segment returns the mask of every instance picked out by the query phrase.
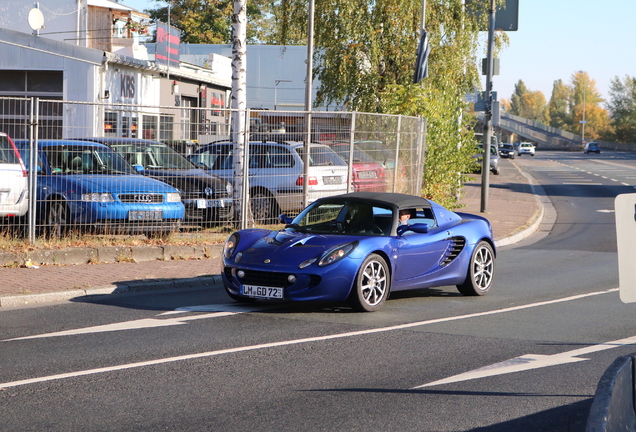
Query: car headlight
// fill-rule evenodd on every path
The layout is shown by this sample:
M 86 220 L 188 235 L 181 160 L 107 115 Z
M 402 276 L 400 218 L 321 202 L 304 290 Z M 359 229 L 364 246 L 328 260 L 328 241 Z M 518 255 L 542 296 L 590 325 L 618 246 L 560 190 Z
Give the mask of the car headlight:
M 323 267 L 337 262 L 349 255 L 357 246 L 359 242 L 355 240 L 355 242 L 337 246 L 328 250 L 323 254 L 318 262 L 318 266 Z
M 224 258 L 229 259 L 233 254 L 236 249 L 239 240 L 238 235 L 234 232 L 227 240 L 224 247 Z
M 233 195 L 233 188 L 232 184 L 228 182 L 226 185 L 226 191 L 229 197 Z
M 111 202 L 115 201 L 111 193 L 85 193 L 87 194 L 82 194 L 82 201 L 89 202 Z
M 168 193 L 166 194 L 167 202 L 172 202 L 172 203 L 181 201 L 181 198 L 179 193 Z

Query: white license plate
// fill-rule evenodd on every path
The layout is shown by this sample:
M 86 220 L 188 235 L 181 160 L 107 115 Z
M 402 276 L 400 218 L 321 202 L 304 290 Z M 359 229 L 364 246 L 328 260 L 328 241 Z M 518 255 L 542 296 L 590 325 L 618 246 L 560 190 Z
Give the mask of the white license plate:
M 376 171 L 362 171 L 358 172 L 358 178 L 363 179 L 368 179 L 377 178 L 377 174 Z
M 283 299 L 283 288 L 277 287 L 270 287 L 247 285 L 243 285 L 243 295 L 253 297 Z
M 342 177 L 340 176 L 323 176 L 323 183 L 326 185 L 330 185 L 341 184 L 342 182 Z
M 209 208 L 224 208 L 226 203 L 222 200 L 213 200 L 197 199 L 197 207 L 198 209 Z
M 128 221 L 151 221 L 162 220 L 162 210 L 153 210 L 151 211 L 128 211 Z

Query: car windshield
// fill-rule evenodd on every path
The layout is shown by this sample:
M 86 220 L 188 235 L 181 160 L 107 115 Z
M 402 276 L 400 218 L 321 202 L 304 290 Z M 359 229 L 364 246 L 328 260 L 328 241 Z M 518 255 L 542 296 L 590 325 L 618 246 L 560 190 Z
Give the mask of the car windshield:
M 141 145 L 137 144 L 120 144 L 112 145 L 113 149 L 132 165 L 140 165 L 147 169 L 187 170 L 196 168 L 192 163 L 165 144 L 157 143 L 148 145 L 146 144 Z
M 497 156 L 498 154 L 497 148 L 493 145 L 491 145 L 490 148 L 490 154 L 493 155 Z M 481 153 L 483 152 L 483 145 L 481 144 L 477 144 L 478 152 Z
M 19 162 L 18 156 L 14 148 L 6 135 L 0 135 L 0 163 L 18 164 Z
M 310 152 L 310 166 L 346 166 L 346 162 L 337 154 L 328 147 L 322 147 L 312 146 Z M 296 149 L 302 160 L 304 156 L 304 148 L 300 147 Z
M 136 174 L 136 172 L 115 152 L 105 147 L 74 145 L 68 146 L 47 146 L 43 148 L 45 154 L 52 173 L 56 175 L 63 174 Z M 28 151 L 23 151 L 23 159 L 29 160 Z
M 371 158 L 368 154 L 354 146 L 353 159 L 354 162 L 373 163 L 375 162 L 373 158 Z M 349 146 L 339 145 L 331 147 L 341 158 L 348 162 L 350 153 Z
M 296 217 L 291 224 L 287 225 L 286 229 L 303 232 L 326 234 L 384 235 L 388 235 L 393 219 L 393 212 L 388 206 L 374 205 L 365 202 L 331 201 L 314 203 Z

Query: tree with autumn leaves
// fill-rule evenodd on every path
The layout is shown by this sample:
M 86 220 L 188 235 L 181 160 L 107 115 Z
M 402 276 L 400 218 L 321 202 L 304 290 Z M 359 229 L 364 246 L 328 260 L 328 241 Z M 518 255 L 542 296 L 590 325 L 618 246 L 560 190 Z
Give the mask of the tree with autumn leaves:
M 581 121 L 585 121 L 585 140 L 607 139 L 612 133 L 612 122 L 608 112 L 600 106 L 604 101 L 596 87 L 596 83 L 585 71 L 577 71 L 571 76 L 570 85 L 566 85 L 562 80 L 555 81 L 550 101 L 546 104 L 544 95 L 539 91 L 529 91 L 521 79 L 517 84 L 507 109 L 510 113 L 579 135 L 582 133 Z
M 427 0 L 426 5 L 426 24 L 431 50 L 429 58 L 429 76 L 420 84 L 413 84 L 413 75 L 420 30 L 422 0 L 315 0 L 314 51 L 314 76 L 321 82 L 315 105 L 327 105 L 334 102 L 352 111 L 420 116 L 427 118 L 427 159 L 423 195 L 450 207 L 454 206 L 466 172 L 470 172 L 475 145 L 473 129 L 474 119 L 466 114 L 467 104 L 465 95 L 479 88 L 480 75 L 475 59 L 484 53 L 478 53 L 480 29 L 486 25 L 488 0 L 471 0 L 469 9 L 459 0 Z M 291 44 L 305 44 L 307 40 L 308 2 L 304 0 L 249 0 L 248 5 L 248 43 Z M 231 0 L 170 0 L 172 24 L 183 31 L 183 41 L 194 43 L 228 43 L 230 39 Z M 167 7 L 148 12 L 152 18 L 167 21 Z M 500 31 L 496 39 L 498 49 L 507 36 Z M 478 8 L 483 9 L 481 14 L 471 13 Z

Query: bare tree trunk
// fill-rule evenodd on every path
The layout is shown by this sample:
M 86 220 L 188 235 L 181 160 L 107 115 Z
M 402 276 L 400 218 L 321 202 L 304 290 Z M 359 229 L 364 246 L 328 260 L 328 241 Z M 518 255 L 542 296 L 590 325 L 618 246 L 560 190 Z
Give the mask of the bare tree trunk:
M 241 229 L 253 224 L 249 215 L 249 190 L 247 178 L 246 157 L 248 130 L 246 99 L 246 27 L 247 23 L 246 14 L 246 6 L 247 0 L 234 0 L 234 6 L 232 20 L 232 99 L 231 137 L 234 145 L 233 158 L 234 167 L 233 200 L 235 220 L 239 223 Z

